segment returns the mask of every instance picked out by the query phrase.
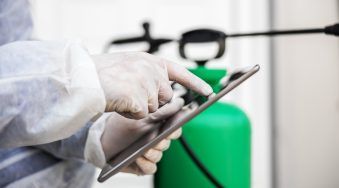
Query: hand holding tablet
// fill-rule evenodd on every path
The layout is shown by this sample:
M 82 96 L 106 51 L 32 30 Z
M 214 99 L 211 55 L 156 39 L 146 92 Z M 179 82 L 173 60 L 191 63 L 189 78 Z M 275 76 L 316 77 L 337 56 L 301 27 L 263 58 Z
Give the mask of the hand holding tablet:
M 103 182 L 112 176 L 119 172 L 125 167 L 133 163 L 137 158 L 141 156 L 147 151 L 156 145 L 162 140 L 169 136 L 169 135 L 192 119 L 210 106 L 243 82 L 256 73 L 259 69 L 259 65 L 255 65 L 255 66 L 247 71 L 243 72 L 243 74 L 236 79 L 227 84 L 227 86 L 214 96 L 209 97 L 208 100 L 199 106 L 192 109 L 192 103 L 185 106 L 178 112 L 172 117 L 166 120 L 162 125 L 156 126 L 148 132 L 146 133 L 121 152 L 115 155 L 112 159 L 108 161 L 106 165 L 102 170 L 98 178 L 98 182 Z

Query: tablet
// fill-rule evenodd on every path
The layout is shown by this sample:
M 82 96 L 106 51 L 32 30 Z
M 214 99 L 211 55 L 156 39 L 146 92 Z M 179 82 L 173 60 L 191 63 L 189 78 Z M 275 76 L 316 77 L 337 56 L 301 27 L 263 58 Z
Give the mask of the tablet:
M 256 73 L 260 69 L 259 65 L 255 65 L 255 66 L 245 71 L 237 72 L 237 76 L 236 76 L 229 80 L 223 89 L 214 96 L 210 97 L 204 102 L 193 110 L 191 103 L 183 107 L 183 109 L 174 115 L 170 118 L 162 125 L 147 133 L 143 136 L 134 142 L 128 147 L 111 159 L 107 163 L 101 172 L 98 178 L 98 182 L 103 182 L 120 171 L 125 167 L 133 163 L 137 158 L 141 156 L 147 151 L 157 145 L 159 142 L 167 137 L 176 130 L 188 122 L 192 119 L 210 106 L 250 77 Z

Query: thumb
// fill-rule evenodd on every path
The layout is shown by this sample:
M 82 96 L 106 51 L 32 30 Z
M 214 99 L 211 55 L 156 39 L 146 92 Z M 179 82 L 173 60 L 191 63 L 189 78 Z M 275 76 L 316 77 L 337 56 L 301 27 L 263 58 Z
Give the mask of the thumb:
M 182 108 L 184 104 L 184 100 L 181 98 L 175 98 L 170 102 L 166 104 L 162 107 L 160 108 L 155 112 L 151 114 L 147 117 L 149 122 L 156 122 L 160 121 L 165 120 L 170 117 L 174 115 L 176 113 Z

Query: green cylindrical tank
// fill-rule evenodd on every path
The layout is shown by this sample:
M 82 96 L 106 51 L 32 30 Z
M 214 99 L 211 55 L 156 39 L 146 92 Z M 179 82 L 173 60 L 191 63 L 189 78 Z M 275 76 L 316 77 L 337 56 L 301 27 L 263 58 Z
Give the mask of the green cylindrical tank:
M 250 188 L 250 153 L 251 149 L 250 124 L 249 120 L 245 113 L 235 105 L 217 102 L 192 120 L 183 127 L 183 134 L 190 145 L 198 157 L 207 168 L 224 187 L 229 188 Z M 165 151 L 154 178 L 154 184 L 156 188 L 205 188 L 214 187 L 188 156 L 181 145 L 179 141 L 173 141 L 169 150 Z M 226 75 L 226 70 L 207 69 L 203 67 L 199 67 L 190 71 L 195 74 L 210 84 L 216 93 L 220 88 L 219 80 Z

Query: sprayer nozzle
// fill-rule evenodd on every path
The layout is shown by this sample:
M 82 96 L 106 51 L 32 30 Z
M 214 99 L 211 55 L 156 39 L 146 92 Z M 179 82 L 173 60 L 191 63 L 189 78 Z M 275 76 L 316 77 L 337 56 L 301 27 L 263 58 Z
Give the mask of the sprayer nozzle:
M 325 34 L 339 36 L 339 23 L 329 26 L 325 27 L 324 32 Z

